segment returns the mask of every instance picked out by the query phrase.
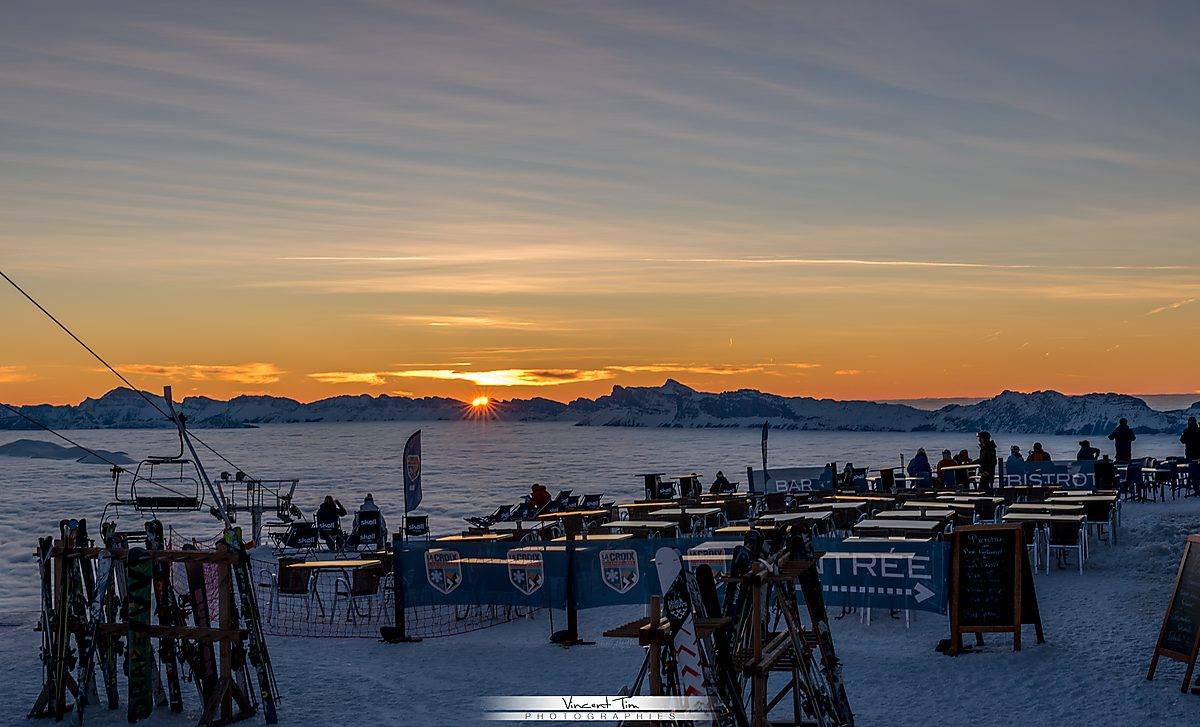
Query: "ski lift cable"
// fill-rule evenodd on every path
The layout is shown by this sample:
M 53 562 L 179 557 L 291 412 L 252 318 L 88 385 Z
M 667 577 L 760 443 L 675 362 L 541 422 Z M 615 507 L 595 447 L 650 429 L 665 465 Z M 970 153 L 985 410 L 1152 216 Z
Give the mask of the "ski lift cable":
M 77 448 L 87 452 L 94 457 L 112 466 L 115 470 L 127 473 L 131 472 L 127 468 L 102 455 L 98 452 L 77 442 L 19 410 L 1 401 L 1 406 L 32 424 L 59 438 Z M 186 496 L 182 492 L 148 477 L 139 475 L 138 479 L 150 483 L 179 496 Z
M 171 415 L 143 391 L 137 387 L 82 340 L 2 270 L 0 270 L 0 275 L 20 293 L 112 373 L 149 404 L 165 418 L 172 419 Z M 246 472 L 196 435 L 189 432 L 190 436 L 231 467 L 238 471 Z

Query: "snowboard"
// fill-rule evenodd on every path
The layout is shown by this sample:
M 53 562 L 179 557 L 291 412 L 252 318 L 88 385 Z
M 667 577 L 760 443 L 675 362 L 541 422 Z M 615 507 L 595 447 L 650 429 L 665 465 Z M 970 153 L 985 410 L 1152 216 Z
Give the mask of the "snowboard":
M 158 621 L 159 625 L 170 626 L 180 625 L 174 593 L 170 579 L 170 564 L 164 561 L 152 561 L 153 590 Z M 159 639 L 159 661 L 166 673 L 170 710 L 177 713 L 184 711 L 180 686 L 176 642 L 174 638 L 164 637 Z M 145 523 L 146 540 L 148 549 L 153 551 L 165 549 L 164 535 L 161 520 L 152 520 Z
M 150 622 L 151 600 L 153 573 L 152 562 L 144 548 L 131 548 L 128 553 L 126 572 L 127 594 L 127 617 L 129 625 L 128 642 L 129 671 L 128 678 L 128 718 L 131 723 L 150 716 L 153 707 L 154 657 L 150 638 L 147 632 L 138 628 L 148 626 Z

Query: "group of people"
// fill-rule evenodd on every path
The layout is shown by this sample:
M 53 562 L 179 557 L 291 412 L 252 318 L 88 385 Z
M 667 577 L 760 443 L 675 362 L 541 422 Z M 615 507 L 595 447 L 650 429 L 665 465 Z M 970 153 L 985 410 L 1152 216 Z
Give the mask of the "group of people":
M 348 512 L 340 502 L 331 495 L 326 495 L 316 512 L 314 519 L 318 532 L 329 548 L 334 551 L 340 551 L 345 545 L 347 536 L 341 529 L 340 518 L 347 516 Z M 382 512 L 374 500 L 372 493 L 367 493 L 356 514 L 355 520 L 356 524 L 368 519 L 378 523 L 378 533 L 386 533 L 386 526 Z
M 972 458 L 968 450 L 964 449 L 953 455 L 949 449 L 943 450 L 941 458 L 936 465 L 932 464 L 924 448 L 920 448 L 905 468 L 909 477 L 917 480 L 932 481 L 935 472 L 939 481 L 947 482 L 947 471 L 966 471 L 949 469 L 969 465 L 979 466 L 980 489 L 990 490 L 994 482 L 998 463 L 996 444 L 989 432 L 978 432 L 979 452 L 977 457 Z M 1133 442 L 1138 438 L 1126 418 L 1120 418 L 1118 426 L 1107 436 L 1114 444 L 1116 463 L 1127 463 L 1133 460 Z M 1044 448 L 1041 442 L 1035 442 L 1027 455 L 1023 455 L 1019 445 L 1012 445 L 1004 467 L 1010 471 L 1020 471 L 1027 462 L 1051 462 L 1051 456 Z M 1186 459 L 1200 461 L 1200 427 L 1195 416 L 1191 416 L 1179 440 L 1184 446 Z M 1099 460 L 1103 454 L 1086 439 L 1080 441 L 1075 460 Z

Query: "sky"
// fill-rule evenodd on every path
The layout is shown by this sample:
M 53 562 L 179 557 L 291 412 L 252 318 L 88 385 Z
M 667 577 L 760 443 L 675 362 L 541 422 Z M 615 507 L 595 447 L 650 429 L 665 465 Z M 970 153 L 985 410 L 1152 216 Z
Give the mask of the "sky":
M 1200 318 L 1200 4 L 1172 2 L 881 2 L 877 3 L 345 2 L 32 3 L 9 9 L 0 39 L 0 267 L 143 389 L 172 384 L 179 395 L 267 393 L 307 400 L 358 393 L 571 399 L 674 378 L 703 390 L 754 388 L 790 395 L 872 399 L 988 395 L 1004 390 L 1195 392 Z M 0 401 L 68 403 L 109 390 L 117 381 L 12 289 L 0 289 Z

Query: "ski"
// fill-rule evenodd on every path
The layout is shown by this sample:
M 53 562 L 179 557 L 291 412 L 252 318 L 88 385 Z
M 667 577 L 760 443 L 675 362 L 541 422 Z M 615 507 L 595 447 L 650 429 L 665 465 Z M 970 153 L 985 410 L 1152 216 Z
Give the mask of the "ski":
M 76 556 L 71 566 L 74 577 L 78 579 L 76 593 L 73 603 L 73 612 L 75 616 L 77 651 L 81 662 L 85 650 L 91 648 L 91 641 L 84 638 L 90 606 L 95 593 L 97 576 L 90 558 L 84 557 L 83 552 L 90 544 L 86 519 L 80 518 L 76 530 Z M 77 677 L 76 681 L 81 691 L 77 701 L 90 700 L 94 702 L 98 701 L 94 675 L 85 680 Z
M 54 663 L 55 669 L 53 704 L 52 710 L 56 719 L 61 719 L 66 711 L 66 700 L 67 682 L 70 666 L 68 660 L 71 655 L 69 643 L 71 631 L 70 626 L 72 591 L 74 579 L 70 577 L 69 556 L 75 545 L 75 537 L 77 522 L 73 520 L 64 520 L 60 522 L 61 566 L 57 575 L 59 598 L 56 615 L 57 619 L 56 630 Z
M 840 660 L 836 657 L 819 575 L 815 567 L 805 570 L 797 579 L 803 600 L 807 607 L 813 631 L 816 636 L 821 658 L 820 664 L 822 674 L 829 687 L 834 707 L 841 725 L 853 725 L 853 716 L 842 678 Z M 810 530 L 793 526 L 788 546 L 791 557 L 797 560 L 815 559 L 816 555 Z
M 275 702 L 274 676 L 262 628 L 254 584 L 249 571 L 249 555 L 242 540 L 240 529 L 227 529 L 224 538 L 231 551 L 238 556 L 233 568 L 237 588 L 241 602 L 241 611 L 249 636 L 249 659 L 257 674 L 264 717 L 267 724 L 275 724 L 278 720 Z
M 120 641 L 114 636 L 105 636 L 100 639 L 101 670 L 104 677 L 108 710 L 119 709 L 119 703 L 116 662 L 116 657 L 120 651 Z M 120 612 L 119 594 L 124 577 L 124 567 L 120 561 L 113 561 L 110 566 L 109 582 L 115 582 L 116 587 L 112 588 L 112 593 L 104 598 L 104 620 L 110 623 L 117 623 Z M 101 535 L 104 547 L 111 552 L 119 543 L 116 533 L 116 523 L 110 522 L 101 525 Z
M 57 625 L 53 596 L 53 537 L 39 538 L 37 557 L 41 586 L 41 610 L 38 628 L 42 633 L 42 643 L 40 657 L 43 667 L 43 687 L 33 707 L 26 718 L 45 716 L 45 707 L 57 696 L 57 669 L 55 659 L 56 647 L 55 636 Z
M 150 716 L 153 704 L 154 658 L 150 638 L 145 628 L 150 624 L 152 565 L 145 548 L 131 548 L 128 552 L 126 572 L 127 590 L 127 617 L 129 624 L 128 646 L 129 664 L 128 687 L 128 718 L 131 723 Z
M 732 625 L 725 625 L 713 632 L 710 638 L 713 646 L 713 669 L 717 682 L 716 686 L 722 695 L 722 700 L 731 714 L 733 723 L 741 727 L 748 727 L 748 721 L 742 699 L 742 683 L 734 663 L 732 650 L 733 630 Z M 708 618 L 721 618 L 724 612 L 719 597 L 715 575 L 710 565 L 702 564 L 696 569 L 695 578 L 699 593 L 699 601 L 704 615 Z
M 112 571 L 112 558 L 109 549 L 102 549 L 97 558 L 93 595 L 89 607 L 89 615 L 84 631 L 76 680 L 80 688 L 80 695 L 76 702 L 76 725 L 82 725 L 84 710 L 95 691 L 95 660 L 98 642 L 103 639 L 99 634 L 99 626 L 103 622 L 105 602 Z
M 186 649 L 194 655 L 190 661 L 193 677 L 200 695 L 202 704 L 207 705 L 217 684 L 218 672 L 215 650 L 211 641 L 197 641 Z M 205 575 L 204 564 L 198 561 L 186 561 L 185 570 L 188 587 L 187 601 L 190 607 L 194 626 L 201 628 L 210 628 L 211 624 Z M 182 549 L 186 551 L 196 551 L 195 546 L 186 543 Z
M 153 590 L 158 624 L 166 626 L 174 626 L 179 625 L 176 602 L 170 579 L 170 564 L 163 561 L 153 561 L 152 566 Z M 170 710 L 177 713 L 184 711 L 180 685 L 175 638 L 163 637 L 159 640 L 159 661 L 166 673 Z M 165 543 L 162 522 L 156 519 L 145 523 L 147 548 L 152 551 L 165 550 Z

